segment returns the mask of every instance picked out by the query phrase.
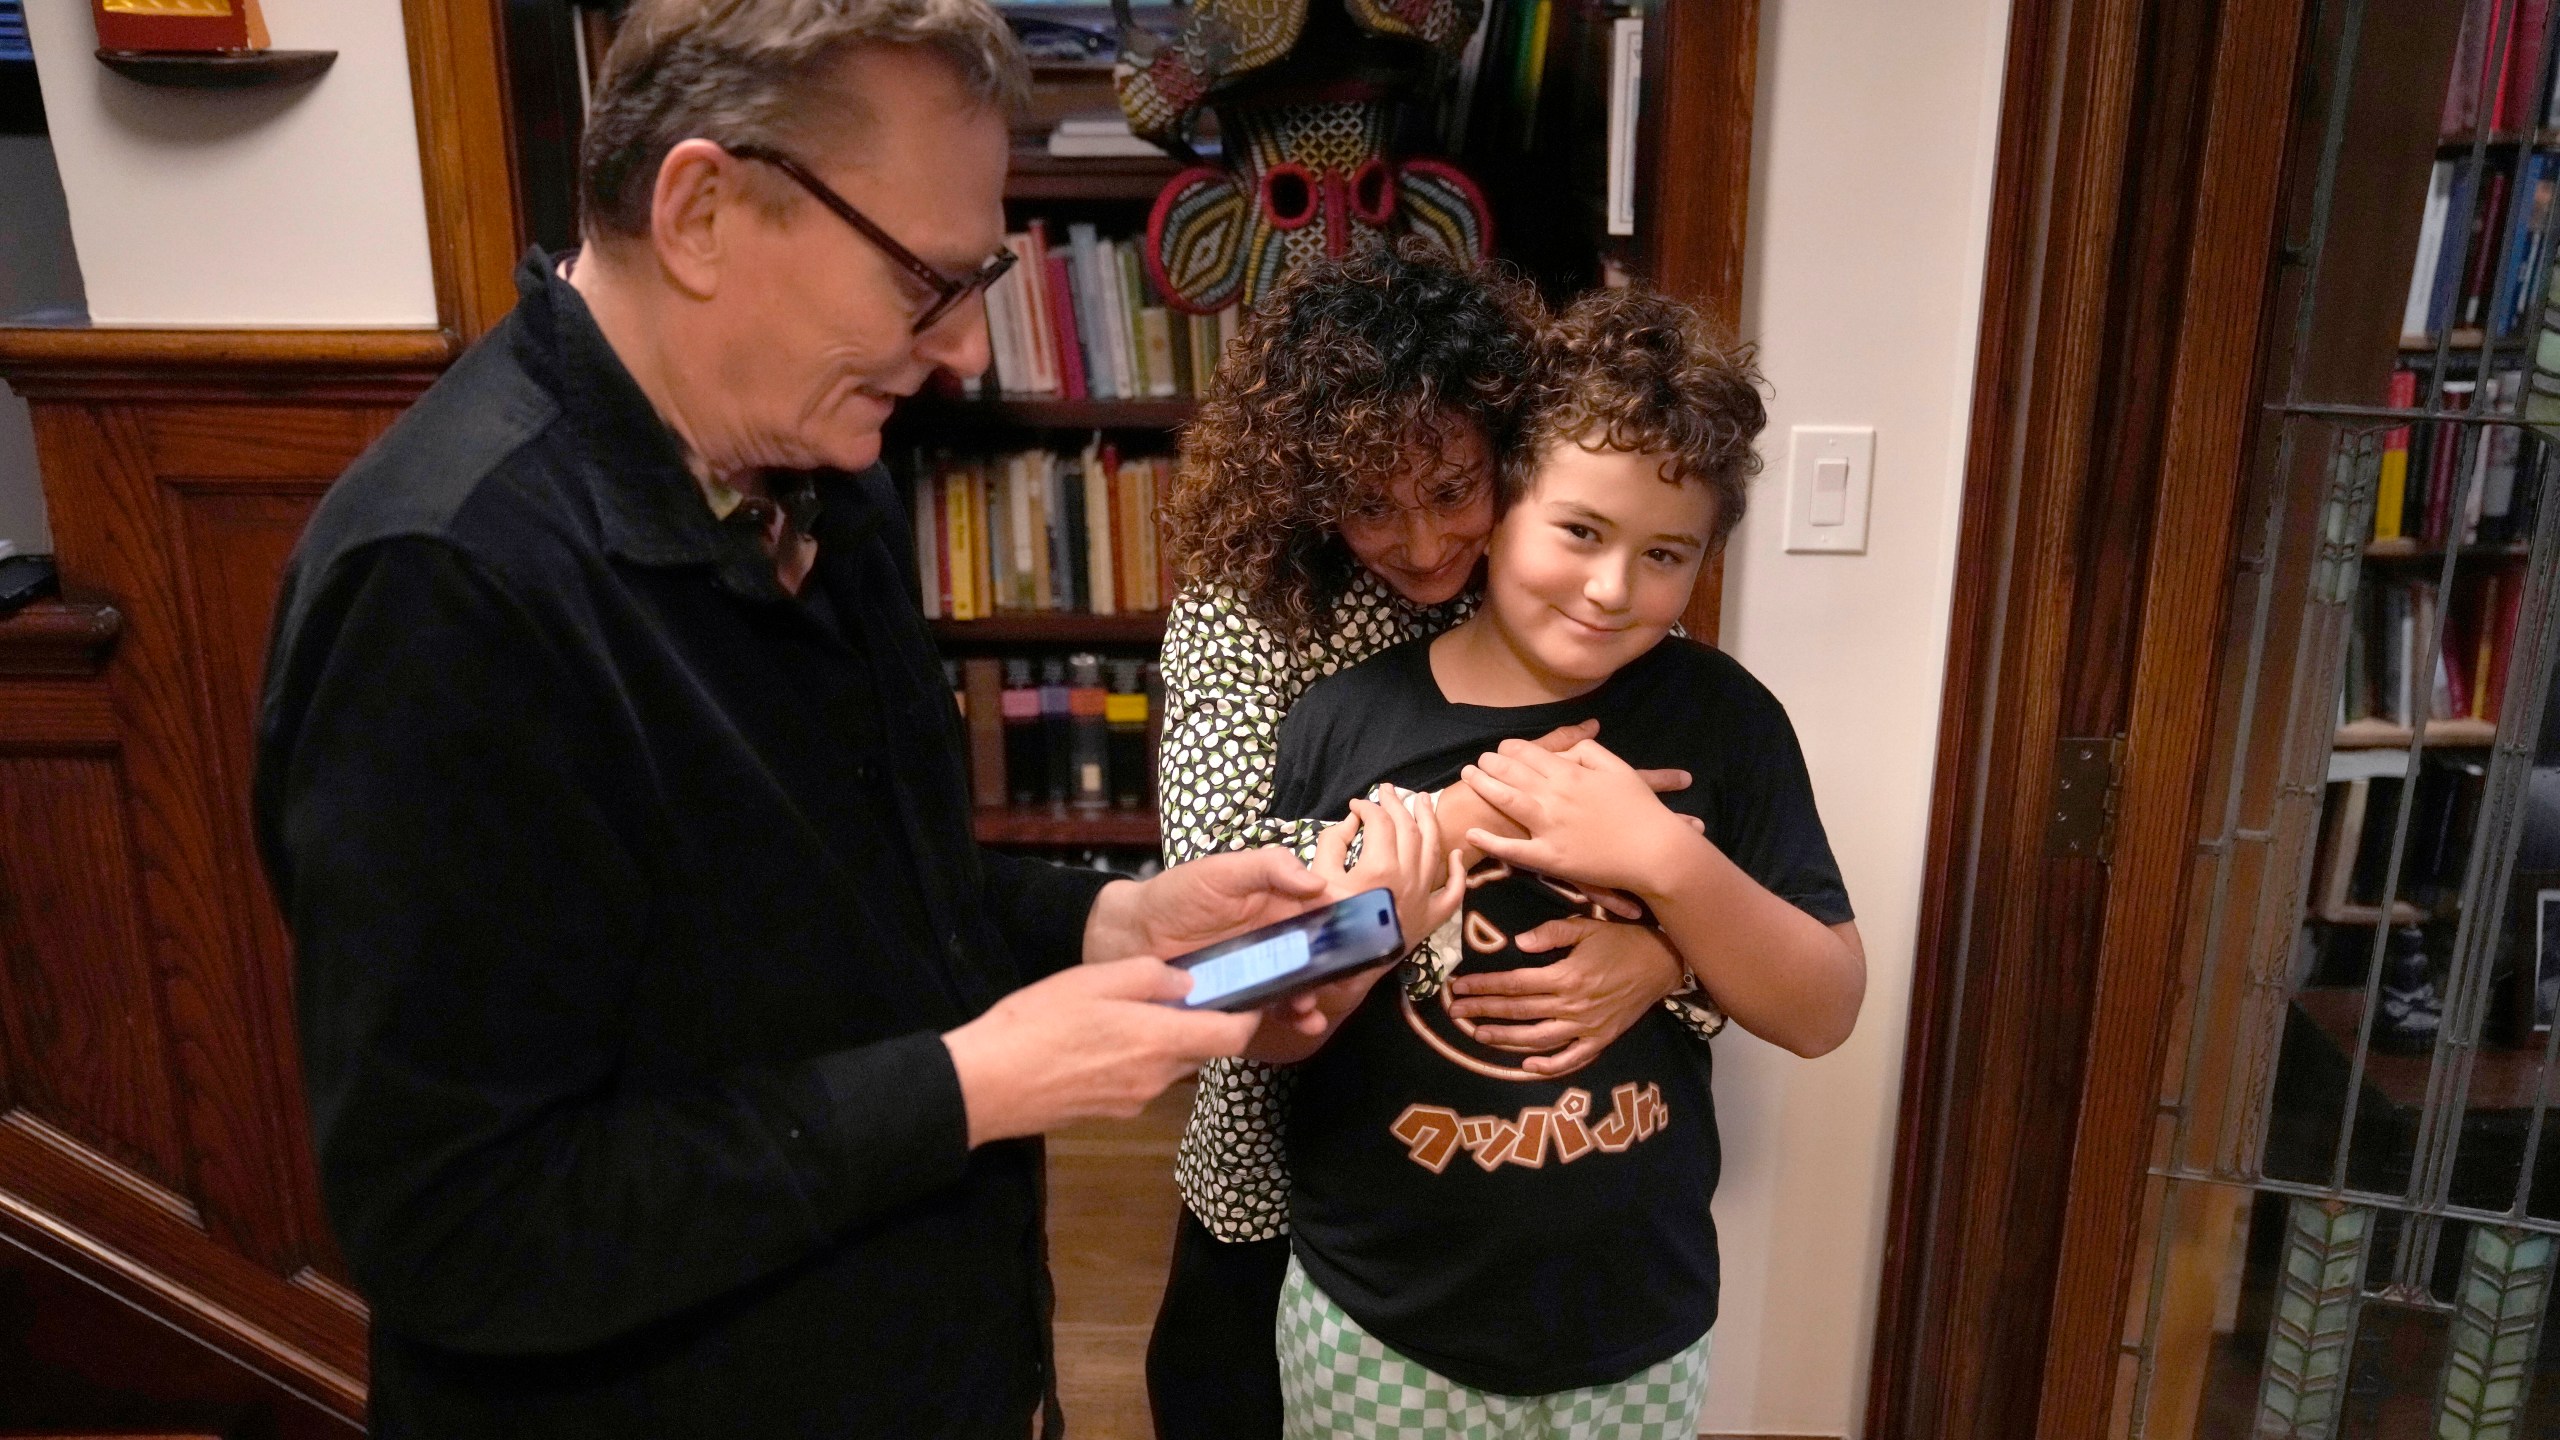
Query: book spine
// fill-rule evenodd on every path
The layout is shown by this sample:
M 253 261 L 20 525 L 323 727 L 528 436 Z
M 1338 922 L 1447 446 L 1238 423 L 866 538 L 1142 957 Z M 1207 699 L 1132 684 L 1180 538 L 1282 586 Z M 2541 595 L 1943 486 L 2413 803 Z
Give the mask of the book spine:
M 1046 551 L 1045 567 L 1049 582 L 1045 608 L 1057 611 L 1077 610 L 1070 545 L 1072 516 L 1067 507 L 1063 479 L 1055 455 L 1043 452 L 1032 455 L 1031 464 L 1040 481 L 1044 506 Z
M 2481 59 L 2485 50 L 2489 0 L 2472 0 L 2466 8 L 2458 38 L 2451 75 L 2439 123 L 2439 135 L 2449 138 L 2468 134 L 2477 119 Z
M 1141 311 L 1139 327 L 1145 350 L 1145 366 L 1149 379 L 1149 396 L 1168 399 L 1180 392 L 1173 351 L 1172 328 L 1169 313 L 1162 306 L 1148 306 Z
M 1077 222 L 1069 230 L 1079 337 L 1083 346 L 1088 389 L 1095 398 L 1116 399 L 1121 398 L 1109 362 L 1107 336 L 1101 325 L 1103 292 L 1098 254 L 1099 242 L 1095 225 Z
M 1021 282 L 1020 269 L 1018 265 L 989 287 L 985 306 L 990 342 L 991 366 L 997 390 L 1005 394 L 1025 394 L 1028 381 L 1028 361 L 1017 328 Z
M 975 559 L 975 527 L 972 521 L 973 493 L 966 470 L 946 470 L 944 492 L 954 571 L 953 619 L 972 620 L 983 618 L 983 612 L 978 608 Z
M 2459 326 L 2480 326 L 2485 323 L 2490 273 L 2494 270 L 2498 241 L 2502 234 L 2508 178 L 2503 171 L 2489 174 L 2484 203 L 2479 207 L 2469 249 L 2461 294 Z
M 1134 490 L 1131 477 L 1120 460 L 1114 447 L 1104 446 L 1102 452 L 1102 462 L 1109 477 L 1114 515 L 1114 563 L 1119 609 L 1124 613 L 1141 611 L 1136 588 L 1135 517 Z
M 1151 458 L 1137 465 L 1137 543 L 1141 584 L 1142 608 L 1151 612 L 1163 610 L 1164 606 L 1160 585 L 1160 549 L 1155 518 L 1158 506 L 1157 477 L 1158 460 Z
M 1062 395 L 1071 400 L 1084 400 L 1091 394 L 1085 366 L 1069 256 L 1052 253 L 1047 260 L 1053 323 L 1059 335 L 1058 352 Z
M 2440 335 L 2451 323 L 2458 303 L 2465 247 L 2475 228 L 2472 179 L 2467 167 L 2457 166 L 2453 189 L 2449 198 L 2446 223 L 2430 296 L 2427 323 L 2423 333 L 2431 337 Z
M 2409 459 L 2410 426 L 2402 425 L 2386 433 L 2377 486 L 2373 538 L 2380 541 L 2400 538 Z M 2391 409 L 2413 408 L 2417 378 L 2413 370 L 2395 370 L 2388 385 L 2386 403 Z
M 921 613 L 928 619 L 940 619 L 943 613 L 937 579 L 937 550 L 934 513 L 937 507 L 933 477 L 920 468 L 915 474 L 911 499 L 912 541 Z
M 1091 605 L 1094 614 L 1109 615 L 1118 612 L 1113 561 L 1114 530 L 1109 479 L 1102 469 L 1098 445 L 1089 445 L 1079 458 L 1083 479 Z
M 1148 368 L 1139 316 L 1146 294 L 1142 269 L 1134 242 L 1119 242 L 1113 247 L 1120 274 L 1118 343 L 1124 347 L 1132 399 L 1154 394 L 1153 380 Z
M 1044 222 L 1034 218 L 1024 234 L 1022 245 L 1014 252 L 1020 257 L 1013 273 L 1024 275 L 1023 293 L 1027 311 L 1025 330 L 1030 339 L 1033 393 L 1054 398 L 1062 392 L 1059 344 L 1048 287 L 1049 276 Z
M 2404 337 L 2415 339 L 2431 335 L 2430 314 L 2457 168 L 2455 160 L 2437 160 L 2431 171 L 2429 188 L 2401 326 Z
M 999 660 L 987 657 L 972 657 L 963 662 L 973 801 L 980 807 L 1001 808 L 1007 801 L 1002 675 Z
M 1075 455 L 1059 454 L 1052 457 L 1053 472 L 1057 475 L 1061 501 L 1064 568 L 1070 579 L 1067 609 L 1093 614 L 1086 505 L 1081 459 Z
M 1129 306 L 1121 292 L 1121 265 L 1119 261 L 1119 243 L 1105 240 L 1093 253 L 1093 264 L 1101 275 L 1103 286 L 1103 339 L 1111 350 L 1111 394 L 1122 400 L 1137 400 L 1137 360 L 1129 352 Z

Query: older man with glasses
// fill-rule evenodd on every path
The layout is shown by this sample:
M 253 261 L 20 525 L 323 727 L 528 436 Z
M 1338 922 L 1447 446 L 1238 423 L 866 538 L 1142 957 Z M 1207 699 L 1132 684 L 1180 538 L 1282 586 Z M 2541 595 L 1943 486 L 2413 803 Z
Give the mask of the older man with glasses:
M 1276 851 L 1218 857 L 1136 884 L 976 848 L 955 713 L 907 583 L 899 505 L 877 462 L 883 421 L 939 367 L 974 375 L 989 360 L 981 294 L 1001 272 L 1007 108 L 1024 84 L 1012 40 L 984 0 L 638 0 L 606 65 L 582 164 L 584 246 L 526 262 L 519 307 L 339 481 L 290 562 L 272 642 L 255 777 L 259 843 L 298 949 L 301 1037 L 322 1177 L 339 1238 L 373 1312 L 373 1424 L 380 1436 L 1025 1436 L 1053 1407 L 1035 1136 L 1081 1117 L 1129 1115 L 1207 1056 L 1305 1047 L 1337 1006 L 1299 1001 L 1259 1017 L 1179 1010 L 1187 980 L 1159 960 L 1347 888 Z

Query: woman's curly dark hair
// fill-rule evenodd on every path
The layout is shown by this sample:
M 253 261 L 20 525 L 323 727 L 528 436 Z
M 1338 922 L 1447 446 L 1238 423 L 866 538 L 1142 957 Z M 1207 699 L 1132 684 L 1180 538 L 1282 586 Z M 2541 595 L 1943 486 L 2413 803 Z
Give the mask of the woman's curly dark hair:
M 1587 293 L 1554 317 L 1543 337 L 1541 370 L 1522 419 L 1520 442 L 1505 454 L 1499 471 L 1505 507 L 1525 493 L 1543 457 L 1566 442 L 1661 458 L 1666 482 L 1700 481 L 1714 493 L 1715 513 L 1709 549 L 1720 549 L 1745 514 L 1748 482 L 1762 467 L 1754 442 L 1767 421 L 1762 379 L 1752 345 L 1724 336 L 1693 307 L 1655 291 L 1630 288 Z
M 1452 422 L 1479 425 L 1498 469 L 1516 436 L 1521 401 L 1534 369 L 1543 307 L 1530 285 L 1503 269 L 1457 264 L 1408 243 L 1396 249 L 1373 247 L 1293 271 L 1253 308 L 1182 437 L 1180 466 L 1165 508 L 1170 552 L 1185 583 L 1222 583 L 1236 592 L 1248 612 L 1295 644 L 1311 637 L 1353 578 L 1356 563 L 1338 530 L 1344 519 L 1393 507 L 1392 490 L 1411 445 L 1446 450 Z

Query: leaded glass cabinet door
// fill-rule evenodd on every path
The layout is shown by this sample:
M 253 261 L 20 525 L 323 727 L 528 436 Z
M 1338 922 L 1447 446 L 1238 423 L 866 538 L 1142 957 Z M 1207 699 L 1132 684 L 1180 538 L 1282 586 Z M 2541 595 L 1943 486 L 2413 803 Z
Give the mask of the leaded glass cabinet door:
M 2560 177 L 2560 111 L 2551 88 L 2560 8 L 2543 0 L 2426 4 L 2326 0 L 2308 20 L 2276 304 L 2266 330 L 2265 398 L 2217 697 L 2217 751 L 2205 784 L 2183 936 L 2184 985 L 2165 1067 L 2113 1431 L 2147 1440 L 2380 1437 L 2480 1440 L 2560 1435 L 2560 1340 L 2550 1335 L 2560 1204 L 2560 703 L 2552 698 L 2560 584 L 2560 269 L 2551 264 Z

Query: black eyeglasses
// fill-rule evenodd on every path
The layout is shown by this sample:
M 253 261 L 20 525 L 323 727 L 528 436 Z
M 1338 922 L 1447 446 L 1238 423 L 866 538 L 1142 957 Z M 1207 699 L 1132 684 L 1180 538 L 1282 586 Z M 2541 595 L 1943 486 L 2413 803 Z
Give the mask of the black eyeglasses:
M 913 323 L 911 334 L 921 335 L 973 295 L 993 285 L 1012 268 L 1018 257 L 1010 248 L 997 251 L 965 277 L 953 279 L 909 251 L 796 160 L 780 152 L 759 146 L 724 146 L 733 156 L 766 164 L 782 171 L 932 292 L 935 298 Z

